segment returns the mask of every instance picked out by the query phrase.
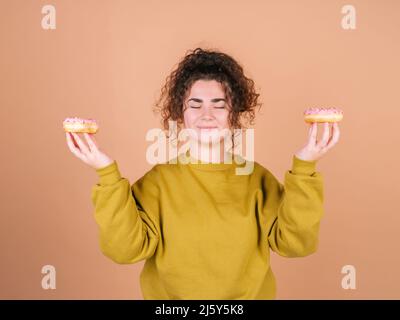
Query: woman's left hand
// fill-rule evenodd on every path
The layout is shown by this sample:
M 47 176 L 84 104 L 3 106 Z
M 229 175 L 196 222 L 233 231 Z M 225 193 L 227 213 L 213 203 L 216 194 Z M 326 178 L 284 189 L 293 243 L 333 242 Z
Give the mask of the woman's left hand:
M 330 127 L 329 122 L 324 122 L 324 130 L 322 138 L 319 142 L 316 141 L 317 135 L 317 121 L 310 124 L 308 140 L 307 144 L 302 149 L 295 153 L 295 156 L 302 160 L 309 161 L 319 160 L 322 156 L 338 142 L 340 134 L 338 122 L 333 122 L 333 131 L 330 135 Z

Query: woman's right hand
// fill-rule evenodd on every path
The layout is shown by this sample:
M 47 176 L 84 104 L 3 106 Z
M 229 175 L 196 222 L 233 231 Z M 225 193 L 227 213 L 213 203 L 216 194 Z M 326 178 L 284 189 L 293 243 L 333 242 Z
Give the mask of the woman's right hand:
M 68 146 L 71 152 L 78 158 L 88 165 L 95 169 L 99 169 L 107 166 L 111 164 L 114 160 L 107 156 L 107 155 L 100 151 L 94 137 L 94 134 L 83 133 L 88 146 L 84 143 L 77 133 L 66 132 L 66 138 Z

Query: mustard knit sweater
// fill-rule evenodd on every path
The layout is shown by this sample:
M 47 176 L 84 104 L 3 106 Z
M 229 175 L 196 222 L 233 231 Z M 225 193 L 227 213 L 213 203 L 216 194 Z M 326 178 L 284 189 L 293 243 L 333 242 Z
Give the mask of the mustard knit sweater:
M 96 170 L 100 180 L 92 189 L 92 199 L 95 209 L 94 215 L 99 228 L 100 251 L 118 264 L 130 264 L 146 260 L 140 276 L 140 284 L 144 299 L 275 299 L 276 293 L 275 278 L 270 266 L 270 249 L 283 257 L 302 257 L 314 253 L 317 248 L 320 221 L 323 215 L 323 178 L 320 172 L 315 171 L 316 161 L 305 161 L 293 156 L 292 168 L 286 172 L 283 186 L 272 173 L 257 162 L 253 162 L 253 171 L 247 175 L 237 175 L 235 169 L 242 165 L 235 163 L 197 163 L 182 164 L 180 155 L 176 164 L 167 163 L 157 164 L 132 185 L 121 175 L 116 162 Z

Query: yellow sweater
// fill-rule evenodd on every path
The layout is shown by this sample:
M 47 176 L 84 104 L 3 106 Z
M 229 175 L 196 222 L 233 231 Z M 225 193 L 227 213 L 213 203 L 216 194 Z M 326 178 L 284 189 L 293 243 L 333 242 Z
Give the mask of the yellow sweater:
M 212 163 L 180 164 L 181 154 L 177 164 L 165 163 L 154 166 L 131 186 L 128 180 L 121 176 L 116 162 L 97 170 L 100 182 L 92 188 L 92 201 L 95 207 L 94 217 L 99 227 L 100 249 L 107 257 L 120 264 L 130 264 L 147 259 L 139 278 L 144 299 L 275 299 L 276 293 L 275 278 L 270 266 L 270 248 L 279 255 L 286 257 L 302 257 L 314 253 L 318 245 L 319 224 L 323 213 L 323 179 L 321 173 L 315 171 L 316 161 L 305 161 L 293 156 L 292 168 L 285 173 L 285 180 L 283 186 L 271 172 L 255 161 L 252 174 L 238 176 L 235 171 L 239 164 Z

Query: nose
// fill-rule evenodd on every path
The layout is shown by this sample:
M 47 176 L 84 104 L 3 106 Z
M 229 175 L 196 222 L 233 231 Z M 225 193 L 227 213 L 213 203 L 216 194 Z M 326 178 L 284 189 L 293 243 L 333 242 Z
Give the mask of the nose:
M 206 106 L 203 109 L 202 118 L 201 116 L 202 120 L 213 120 L 212 108 L 210 108 Z

